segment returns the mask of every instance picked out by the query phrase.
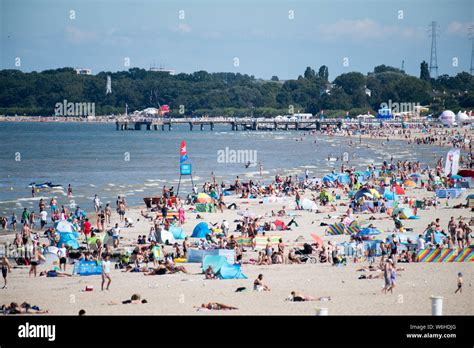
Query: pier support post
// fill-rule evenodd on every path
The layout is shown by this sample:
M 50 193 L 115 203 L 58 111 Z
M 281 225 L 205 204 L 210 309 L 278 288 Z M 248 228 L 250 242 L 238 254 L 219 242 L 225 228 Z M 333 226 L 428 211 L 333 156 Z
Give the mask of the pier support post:
M 141 130 L 141 124 L 137 122 L 136 124 L 135 122 L 134 129 L 137 130 Z
M 254 121 L 253 124 L 253 129 L 254 131 L 258 130 L 258 125 L 257 121 Z
M 327 316 L 328 314 L 328 309 L 326 308 L 316 308 L 316 316 Z
M 164 123 L 161 127 L 161 130 L 164 131 L 165 130 L 165 126 Z
M 154 124 L 156 125 L 153 125 L 153 128 L 156 132 L 158 129 L 158 125 Z
M 172 130 L 172 126 L 171 121 L 168 125 L 168 130 L 171 131 Z
M 146 124 L 146 130 L 151 130 L 151 124 Z
M 193 131 L 193 125 L 190 121 L 189 123 L 190 131 Z
M 278 125 L 277 122 L 274 122 L 274 130 L 277 130 L 278 129 Z
M 442 316 L 443 314 L 443 297 L 441 296 L 432 296 L 430 297 L 432 304 L 432 315 L 435 316 Z
M 299 130 L 299 126 L 298 122 L 295 122 L 295 130 Z
M 204 124 L 200 124 L 200 130 L 203 131 L 203 128 Z
M 117 131 L 120 130 L 120 126 L 118 122 L 116 122 L 116 129 Z
M 211 121 L 210 126 L 211 131 L 215 130 L 214 129 L 214 123 L 212 122 Z

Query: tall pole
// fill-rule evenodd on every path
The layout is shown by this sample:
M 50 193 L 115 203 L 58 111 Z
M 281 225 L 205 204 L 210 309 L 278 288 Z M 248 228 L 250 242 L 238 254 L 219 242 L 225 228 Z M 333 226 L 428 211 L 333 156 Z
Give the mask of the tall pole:
M 469 31 L 468 35 L 472 45 L 471 52 L 471 58 L 470 69 L 470 73 L 473 77 L 474 75 L 474 26 L 470 26 L 472 27 L 469 27 Z
M 430 76 L 435 78 L 438 77 L 437 53 L 436 39 L 438 35 L 438 26 L 436 21 L 432 21 L 430 27 L 431 25 L 431 32 L 429 35 L 432 39 L 431 45 L 430 64 L 429 68 L 430 74 Z

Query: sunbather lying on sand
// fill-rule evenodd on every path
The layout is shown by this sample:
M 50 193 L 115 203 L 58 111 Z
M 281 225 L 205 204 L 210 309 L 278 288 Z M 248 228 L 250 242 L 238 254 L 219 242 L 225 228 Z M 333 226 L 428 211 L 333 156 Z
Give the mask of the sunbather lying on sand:
M 315 298 L 311 296 L 306 295 L 299 293 L 294 292 L 296 291 L 292 291 L 288 299 L 289 300 L 295 302 L 315 301 L 330 301 L 332 300 L 330 296 L 326 297 L 323 297 Z
M 148 303 L 146 299 L 143 299 L 142 301 L 140 294 L 133 294 L 130 299 L 122 301 L 121 304 L 143 304 Z M 116 305 L 120 304 L 119 302 L 115 301 L 111 301 L 106 304 L 111 305 Z
M 201 310 L 237 310 L 238 308 L 230 306 L 220 303 L 213 303 L 212 302 L 205 304 L 204 302 L 200 307 L 194 306 L 195 309 L 196 307 L 198 311 Z
M 5 314 L 42 314 L 49 313 L 49 311 L 47 310 L 42 310 L 37 306 L 32 306 L 28 303 L 25 302 L 20 305 L 14 302 L 13 302 L 8 306 L 3 304 L 0 308 L 0 312 L 1 312 Z

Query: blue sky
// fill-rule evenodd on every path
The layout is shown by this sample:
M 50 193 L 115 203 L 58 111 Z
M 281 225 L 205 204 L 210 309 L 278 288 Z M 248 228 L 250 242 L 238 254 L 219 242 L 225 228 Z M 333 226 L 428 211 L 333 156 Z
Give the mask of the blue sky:
M 420 62 L 430 58 L 430 39 L 427 34 L 428 26 L 433 19 L 439 22 L 438 55 L 439 74 L 454 75 L 462 71 L 469 71 L 471 47 L 467 37 L 468 27 L 474 24 L 474 0 L 419 0 L 403 1 L 381 0 L 272 0 L 196 0 L 190 1 L 132 0 L 0 0 L 0 32 L 1 40 L 0 69 L 20 69 L 25 72 L 66 67 L 92 68 L 92 72 L 126 70 L 125 59 L 129 58 L 131 67 L 149 68 L 153 64 L 188 73 L 200 70 L 212 72 L 240 72 L 267 79 L 276 74 L 282 79 L 296 78 L 308 66 L 318 69 L 321 65 L 328 65 L 331 80 L 343 72 L 356 71 L 366 73 L 381 64 L 400 67 L 403 59 L 407 73 L 418 75 Z M 15 67 L 16 57 L 21 58 L 21 67 Z M 236 56 L 239 60 L 239 66 L 233 66 Z M 348 59 L 349 65 L 343 66 L 344 57 Z M 458 66 L 453 66 L 454 57 L 458 62 Z M 184 19 L 180 18 L 180 11 L 184 11 Z M 75 18 L 70 18 L 73 10 Z

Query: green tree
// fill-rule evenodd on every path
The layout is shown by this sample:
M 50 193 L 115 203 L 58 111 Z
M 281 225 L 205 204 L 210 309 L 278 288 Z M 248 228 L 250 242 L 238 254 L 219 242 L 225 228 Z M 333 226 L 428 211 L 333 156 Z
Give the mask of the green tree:
M 428 64 L 427 62 L 423 61 L 420 65 L 420 79 L 429 82 L 430 80 L 430 74 Z

